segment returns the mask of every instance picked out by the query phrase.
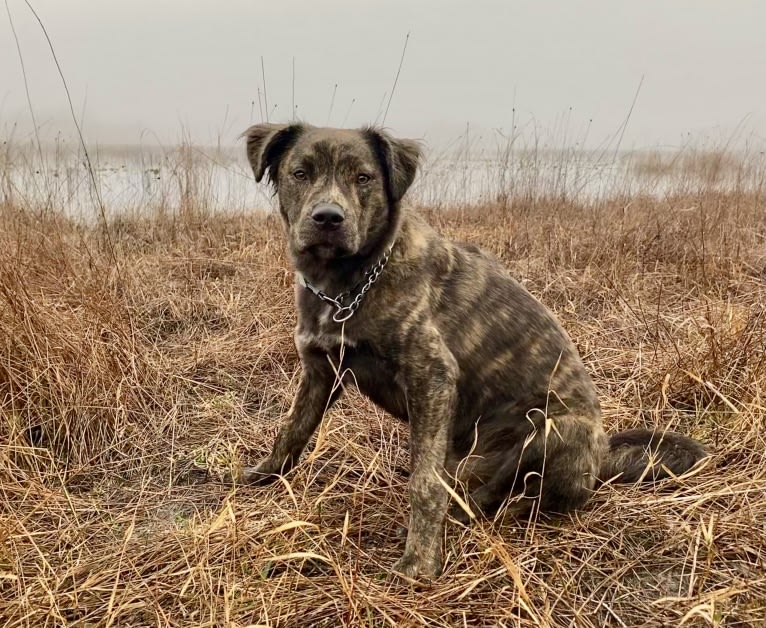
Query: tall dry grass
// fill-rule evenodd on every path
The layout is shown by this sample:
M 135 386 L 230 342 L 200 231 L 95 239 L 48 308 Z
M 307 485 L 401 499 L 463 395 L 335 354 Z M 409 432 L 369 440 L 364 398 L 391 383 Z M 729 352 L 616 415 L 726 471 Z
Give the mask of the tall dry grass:
M 298 364 L 292 343 L 292 274 L 285 256 L 281 227 L 273 215 L 215 212 L 189 196 L 182 211 L 122 215 L 105 224 L 86 224 L 7 198 L 0 212 L 0 616 L 5 626 L 763 626 L 766 619 L 766 309 L 764 286 L 766 227 L 764 189 L 690 189 L 680 181 L 677 194 L 579 202 L 554 194 L 508 196 L 463 210 L 421 209 L 449 237 L 476 242 L 496 255 L 565 322 L 599 387 L 608 430 L 657 425 L 690 434 L 708 443 L 715 455 L 705 468 L 692 476 L 642 488 L 604 486 L 584 510 L 564 519 L 486 521 L 469 528 L 446 526 L 446 573 L 429 588 L 416 589 L 387 577 L 404 544 L 396 529 L 406 522 L 407 429 L 352 392 L 329 414 L 300 466 L 274 488 L 231 488 L 216 481 L 221 470 L 265 454 L 295 390 Z

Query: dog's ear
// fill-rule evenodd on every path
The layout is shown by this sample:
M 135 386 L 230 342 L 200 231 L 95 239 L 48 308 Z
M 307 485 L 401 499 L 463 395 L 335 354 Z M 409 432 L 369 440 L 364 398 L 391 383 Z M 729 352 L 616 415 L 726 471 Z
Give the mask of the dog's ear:
M 277 182 L 279 165 L 282 158 L 304 130 L 303 126 L 299 124 L 284 124 L 265 123 L 252 126 L 241 135 L 246 138 L 246 146 L 247 156 L 254 173 L 257 182 L 261 181 L 267 169 L 269 173 L 269 180 L 276 186 Z
M 393 202 L 399 202 L 413 182 L 417 171 L 421 154 L 421 148 L 420 143 L 414 140 L 394 138 L 384 131 L 373 128 L 369 128 L 362 131 L 376 155 L 387 178 L 387 184 L 388 192 Z

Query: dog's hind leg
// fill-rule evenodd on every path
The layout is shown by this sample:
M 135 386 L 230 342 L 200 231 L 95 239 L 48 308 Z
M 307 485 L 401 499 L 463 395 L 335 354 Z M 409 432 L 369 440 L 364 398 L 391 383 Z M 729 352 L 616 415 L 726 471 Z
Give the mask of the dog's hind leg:
M 579 507 L 591 496 L 607 443 L 598 416 L 563 414 L 553 417 L 546 417 L 540 412 L 538 417 L 530 416 L 526 424 L 487 426 L 483 435 L 480 427 L 474 451 L 460 474 L 467 479 L 469 490 L 466 501 L 472 510 L 490 515 L 510 496 L 512 503 L 509 510 L 518 515 L 525 514 L 533 510 L 558 513 L 564 513 Z M 463 523 L 468 522 L 468 514 L 458 505 L 454 503 L 449 514 Z

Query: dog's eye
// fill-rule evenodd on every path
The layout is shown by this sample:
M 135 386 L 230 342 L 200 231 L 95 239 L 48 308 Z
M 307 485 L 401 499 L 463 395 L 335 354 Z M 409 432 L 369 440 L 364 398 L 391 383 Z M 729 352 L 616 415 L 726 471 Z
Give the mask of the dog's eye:
M 365 173 L 362 173 L 357 176 L 357 182 L 358 184 L 363 185 L 368 183 L 372 180 L 371 176 Z
M 305 171 L 300 169 L 293 172 L 293 174 L 294 178 L 300 181 L 304 181 L 307 179 L 307 175 Z

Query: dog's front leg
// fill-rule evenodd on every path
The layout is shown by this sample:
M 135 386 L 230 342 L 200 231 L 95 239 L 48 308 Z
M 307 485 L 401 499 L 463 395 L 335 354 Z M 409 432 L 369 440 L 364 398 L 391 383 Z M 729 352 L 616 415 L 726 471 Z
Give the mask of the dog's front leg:
M 440 340 L 433 339 L 406 362 L 405 373 L 408 411 L 410 419 L 410 440 L 411 472 L 409 484 L 410 516 L 405 551 L 394 567 L 395 571 L 411 578 L 434 578 L 442 573 L 442 532 L 449 496 L 443 484 L 444 468 L 456 405 L 457 391 L 457 366 L 453 356 Z
M 247 467 L 242 470 L 240 481 L 252 484 L 262 484 L 275 480 L 278 474 L 284 474 L 294 466 L 312 435 L 321 421 L 325 411 L 335 402 L 342 392 L 342 387 L 336 384 L 335 373 L 325 353 L 317 350 L 305 350 L 300 352 L 302 369 L 298 390 L 285 422 L 276 439 L 269 456 L 254 467 Z

